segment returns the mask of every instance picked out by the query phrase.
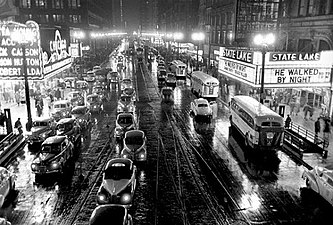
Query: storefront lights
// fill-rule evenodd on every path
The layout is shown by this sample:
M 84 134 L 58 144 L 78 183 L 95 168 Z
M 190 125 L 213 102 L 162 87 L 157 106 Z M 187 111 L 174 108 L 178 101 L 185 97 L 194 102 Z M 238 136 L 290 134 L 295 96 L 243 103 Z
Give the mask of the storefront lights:
M 270 33 L 269 34 L 263 35 L 264 34 L 259 34 L 255 35 L 254 39 L 254 43 L 257 45 L 270 45 L 274 44 L 275 40 L 275 38 L 274 34 Z
M 192 40 L 197 41 L 203 41 L 205 38 L 205 34 L 202 32 L 195 32 L 194 34 L 193 32 L 191 36 Z
M 180 32 L 177 32 L 173 34 L 174 39 L 177 40 L 182 40 L 184 38 L 184 34 Z

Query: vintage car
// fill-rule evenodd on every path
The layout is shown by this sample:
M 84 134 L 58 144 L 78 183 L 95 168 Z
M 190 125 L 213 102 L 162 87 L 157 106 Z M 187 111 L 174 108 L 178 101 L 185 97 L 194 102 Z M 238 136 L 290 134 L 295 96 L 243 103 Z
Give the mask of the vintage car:
M 92 93 L 98 94 L 101 98 L 103 98 L 105 93 L 105 91 L 104 87 L 101 86 L 101 85 L 95 84 L 97 85 L 94 85 L 92 89 Z
M 71 91 L 73 92 L 69 92 L 67 97 L 70 102 L 71 102 L 72 106 L 80 106 L 84 105 L 84 99 L 83 95 L 81 91 Z
M 175 87 L 177 83 L 177 80 L 175 74 L 171 73 L 168 73 L 166 76 L 165 81 L 166 85 L 171 87 Z
M 118 141 L 122 140 L 124 135 L 126 131 L 136 129 L 137 125 L 133 114 L 129 113 L 121 113 L 117 115 L 116 121 L 116 125 L 114 135 L 116 139 L 116 141 Z
M 52 117 L 50 118 L 44 118 L 38 117 L 33 120 L 32 127 L 30 132 L 26 132 L 26 141 L 28 145 L 28 149 L 31 151 L 38 151 L 40 148 L 42 143 L 48 137 L 56 135 L 56 131 L 55 130 L 56 126 L 56 122 L 55 121 Z
M 57 122 L 56 129 L 56 134 L 61 136 L 65 134 L 74 145 L 74 147 L 79 148 L 81 145 L 81 128 L 78 122 L 75 118 L 63 118 Z
M 73 119 L 74 117 L 79 124 L 82 129 L 86 129 L 89 125 L 91 122 L 91 113 L 89 108 L 85 106 L 77 106 L 73 108 L 71 112 Z
M 323 167 L 317 166 L 316 166 L 311 170 L 305 170 L 302 175 L 302 177 L 306 182 L 306 187 L 313 190 L 321 196 L 328 202 L 333 206 L 333 170 L 330 170 Z
M 97 202 L 99 205 L 110 204 L 118 204 L 122 205 L 131 206 L 136 185 L 136 175 L 137 169 L 132 160 L 123 158 L 115 158 L 110 160 L 109 160 L 104 170 L 103 174 L 102 183 L 97 193 Z
M 110 82 L 113 83 L 118 83 L 119 79 L 118 74 L 118 72 L 110 72 L 109 74 L 110 78 Z
M 92 94 L 87 96 L 87 105 L 88 105 L 91 112 L 92 113 L 100 113 L 102 112 L 104 107 L 103 104 L 101 96 L 96 93 L 94 93 Z
M 174 101 L 173 94 L 174 96 L 173 89 L 170 87 L 163 87 L 162 86 L 161 91 L 162 102 L 172 102 Z
M 132 100 L 132 96 L 122 94 L 119 99 L 118 102 L 117 109 L 117 113 L 121 113 L 125 112 L 134 113 L 135 109 L 135 105 L 133 101 Z
M 146 139 L 146 137 L 143 131 L 139 130 L 130 130 L 125 133 L 123 140 L 123 149 L 121 152 L 121 157 L 124 158 L 128 158 L 134 161 L 140 162 L 145 161 L 147 160 Z
M 0 207 L 1 209 L 4 204 L 4 203 L 9 197 L 13 192 L 15 189 L 15 175 L 7 169 L 4 167 L 0 167 Z
M 63 174 L 65 168 L 74 156 L 74 148 L 73 143 L 69 140 L 67 136 L 59 135 L 53 136 L 46 139 L 42 144 L 41 150 L 38 152 L 31 165 L 31 169 L 35 176 L 35 182 L 39 182 L 42 176 L 50 174 Z
M 122 92 L 123 95 L 130 96 L 133 103 L 134 102 L 136 101 L 136 93 L 134 88 L 126 87 Z
M 191 103 L 191 113 L 192 113 L 194 117 L 205 117 L 209 119 L 212 118 L 213 112 L 210 104 L 207 99 L 201 98 L 197 99 L 196 99 L 192 102 Z
M 80 90 L 84 90 L 88 89 L 89 86 L 87 81 L 81 80 L 80 80 L 76 82 L 76 88 Z
M 115 204 L 110 204 L 106 205 L 102 205 L 98 206 L 94 209 L 89 221 L 89 225 L 98 225 L 105 224 L 105 221 L 112 221 L 112 225 L 133 225 L 133 221 L 132 217 L 128 212 L 128 210 L 126 206 Z
M 54 101 L 51 107 L 51 108 L 50 112 L 53 118 L 57 121 L 63 118 L 71 117 L 70 111 L 71 113 L 72 106 L 70 102 L 71 101 L 65 100 L 57 100 L 59 101 Z
M 159 71 L 158 69 L 157 76 L 158 81 L 163 81 L 164 83 L 167 75 L 167 73 L 165 69 L 160 69 Z
M 121 85 L 121 91 L 125 89 L 126 87 L 133 88 L 133 84 L 131 79 L 129 78 L 124 78 L 123 80 L 122 78 Z

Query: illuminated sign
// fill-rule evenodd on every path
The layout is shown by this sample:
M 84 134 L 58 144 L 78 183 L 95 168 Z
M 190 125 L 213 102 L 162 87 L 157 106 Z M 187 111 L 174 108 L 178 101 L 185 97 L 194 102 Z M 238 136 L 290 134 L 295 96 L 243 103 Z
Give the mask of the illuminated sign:
M 40 41 L 40 32 L 39 27 L 37 23 L 33 21 L 27 21 L 26 24 L 21 24 L 14 22 L 6 22 L 0 23 L 0 79 L 24 79 L 23 74 L 23 50 L 20 44 L 24 44 L 25 48 L 25 52 L 27 69 L 27 73 L 28 79 L 43 79 L 42 68 L 41 54 Z
M 320 59 L 320 53 L 270 53 L 270 55 L 269 60 L 272 61 L 319 61 Z
M 296 67 L 289 68 L 271 68 L 265 69 L 265 84 L 289 84 L 287 85 L 294 84 L 297 86 L 302 85 L 306 86 L 307 85 L 313 85 L 317 84 L 329 83 L 330 81 L 331 69 L 329 68 L 312 67 L 310 68 L 302 67 L 304 68 Z
M 62 38 L 59 30 L 55 30 L 54 35 L 54 39 L 48 42 L 48 46 L 47 44 L 46 47 L 44 42 L 43 51 L 43 59 L 44 71 L 44 75 L 49 77 L 49 73 L 51 73 L 54 71 L 66 66 L 67 65 L 71 63 L 71 56 L 69 53 L 67 40 Z
M 253 52 L 246 51 L 242 50 L 228 49 L 224 48 L 220 48 L 220 56 L 222 56 L 224 58 L 234 59 L 235 60 L 248 63 L 252 63 L 253 61 Z

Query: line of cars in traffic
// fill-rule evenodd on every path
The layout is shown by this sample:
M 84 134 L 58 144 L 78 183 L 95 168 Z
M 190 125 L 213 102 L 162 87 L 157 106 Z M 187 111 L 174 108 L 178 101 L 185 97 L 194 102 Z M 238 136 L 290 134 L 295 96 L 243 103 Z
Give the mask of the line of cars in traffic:
M 138 129 L 138 124 L 135 115 L 135 109 L 136 95 L 132 80 L 129 78 L 123 78 L 120 84 L 120 94 L 117 107 L 117 115 L 115 123 L 114 137 L 118 144 L 122 145 L 122 149 L 118 157 L 109 160 L 104 169 L 102 177 L 102 182 L 98 190 L 96 198 L 97 205 L 92 214 L 90 220 L 90 224 L 100 224 L 100 221 L 106 221 L 111 215 L 116 224 L 124 224 L 129 225 L 133 224 L 132 218 L 127 209 L 132 206 L 134 194 L 137 184 L 137 167 L 139 163 L 145 163 L 147 159 L 146 138 L 145 134 L 142 130 Z

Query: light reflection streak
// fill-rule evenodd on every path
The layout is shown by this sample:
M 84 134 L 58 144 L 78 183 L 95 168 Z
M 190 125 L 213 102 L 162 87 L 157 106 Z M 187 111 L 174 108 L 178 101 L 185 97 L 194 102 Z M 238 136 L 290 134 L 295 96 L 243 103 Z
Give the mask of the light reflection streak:
M 181 105 L 182 91 L 180 88 L 176 87 L 173 92 L 174 96 L 174 105 L 179 105 L 177 106 Z

